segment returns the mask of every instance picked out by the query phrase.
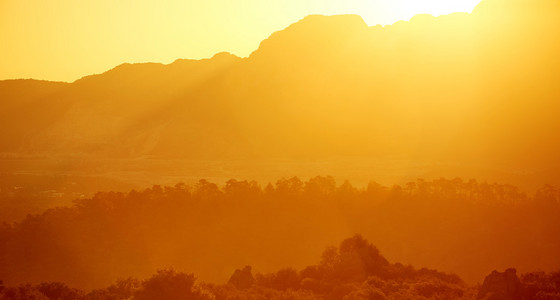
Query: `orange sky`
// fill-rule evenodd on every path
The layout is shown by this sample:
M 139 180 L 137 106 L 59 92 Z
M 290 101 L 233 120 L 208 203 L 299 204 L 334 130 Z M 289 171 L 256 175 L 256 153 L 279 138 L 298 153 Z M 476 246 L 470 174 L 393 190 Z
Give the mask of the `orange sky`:
M 169 63 L 178 58 L 201 58 L 210 57 L 217 52 L 228 51 L 240 56 L 247 56 L 258 47 L 259 43 L 273 32 L 281 29 L 309 14 L 360 14 L 369 25 L 393 23 L 398 20 L 407 20 L 415 14 L 426 13 L 437 15 L 458 11 L 470 12 L 480 0 L 296 0 L 274 1 L 250 0 L 191 0 L 187 1 L 169 0 L 158 1 L 154 0 L 85 0 L 81 1 L 67 0 L 48 1 L 36 0 L 0 0 L 0 79 L 29 78 L 63 81 L 73 81 L 85 75 L 102 72 L 124 62 L 156 62 Z

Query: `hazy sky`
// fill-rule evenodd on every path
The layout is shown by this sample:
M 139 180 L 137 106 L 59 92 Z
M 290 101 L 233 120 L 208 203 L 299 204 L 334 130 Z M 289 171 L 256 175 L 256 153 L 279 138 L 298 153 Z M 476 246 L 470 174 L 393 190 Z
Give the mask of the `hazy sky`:
M 398 20 L 408 20 L 416 13 L 428 13 L 437 15 L 460 11 L 470 12 L 480 0 L 288 0 L 274 1 L 252 0 L 75 0 L 0 0 L 0 79 L 27 78 L 67 81 L 72 81 L 86 75 L 105 71 L 124 62 L 156 62 L 169 63 L 178 58 L 201 58 L 210 57 L 217 52 L 228 51 L 240 56 L 247 56 L 258 47 L 259 43 L 273 32 L 281 29 L 309 14 L 344 14 L 351 13 L 361 15 L 368 24 L 390 24 Z

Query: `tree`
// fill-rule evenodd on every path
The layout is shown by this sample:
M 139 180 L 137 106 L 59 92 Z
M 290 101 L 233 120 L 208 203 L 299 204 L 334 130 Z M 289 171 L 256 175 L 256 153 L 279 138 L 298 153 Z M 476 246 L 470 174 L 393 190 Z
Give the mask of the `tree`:
M 203 292 L 200 288 L 195 285 L 196 277 L 192 274 L 181 273 L 171 269 L 160 270 L 152 277 L 142 282 L 140 290 L 136 292 L 134 299 L 139 300 L 211 300 L 210 296 Z

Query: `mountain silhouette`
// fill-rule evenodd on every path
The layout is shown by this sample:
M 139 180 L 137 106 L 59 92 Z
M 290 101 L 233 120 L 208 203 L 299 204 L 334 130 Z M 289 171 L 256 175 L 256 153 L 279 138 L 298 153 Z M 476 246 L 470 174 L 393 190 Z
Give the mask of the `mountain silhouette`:
M 0 152 L 27 154 L 83 156 L 93 158 L 136 158 L 229 159 L 275 157 L 290 159 L 347 156 L 383 158 L 389 157 L 470 165 L 477 164 L 527 171 L 560 168 L 560 124 L 557 120 L 560 91 L 560 8 L 557 0 L 527 1 L 483 0 L 471 14 L 459 13 L 437 17 L 422 15 L 387 26 L 368 26 L 358 15 L 310 16 L 270 36 L 246 59 L 223 52 L 207 60 L 178 60 L 168 65 L 152 63 L 123 64 L 102 74 L 87 76 L 72 83 L 60 83 L 29 80 L 0 81 L 0 126 L 8 129 L 0 131 Z

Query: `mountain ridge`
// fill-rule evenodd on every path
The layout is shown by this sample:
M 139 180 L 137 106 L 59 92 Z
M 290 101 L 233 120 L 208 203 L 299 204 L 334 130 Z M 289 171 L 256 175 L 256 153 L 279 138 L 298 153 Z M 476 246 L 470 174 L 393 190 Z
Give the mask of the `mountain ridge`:
M 421 19 L 434 21 L 440 19 L 444 19 L 461 15 L 466 16 L 479 15 L 485 17 L 484 15 L 490 13 L 495 13 L 498 9 L 502 15 L 506 12 L 509 14 L 514 14 L 518 17 L 523 16 L 538 16 L 560 14 L 560 5 L 559 1 L 553 0 L 543 0 L 535 1 L 531 6 L 523 5 L 528 2 L 525 0 L 507 1 L 499 0 L 483 0 L 475 7 L 471 13 L 463 12 L 459 12 L 436 16 L 429 14 L 420 14 L 414 15 L 410 20 L 400 20 L 391 24 L 383 25 L 367 25 L 361 16 L 353 14 L 328 15 L 312 14 L 305 17 L 281 30 L 274 32 L 260 43 L 259 47 L 247 57 L 241 59 L 246 59 L 256 55 L 264 44 L 282 34 L 295 28 L 312 25 L 310 27 L 321 27 L 317 24 L 322 21 L 328 20 L 330 22 L 322 22 L 325 27 L 360 27 L 369 29 L 398 27 L 402 24 L 411 23 L 416 23 Z M 0 80 L 0 82 L 20 80 L 31 80 L 51 82 L 58 82 L 73 83 L 87 77 L 104 74 L 125 65 L 153 65 L 170 66 L 179 61 L 207 61 L 223 54 L 228 54 L 237 58 L 237 56 L 226 51 L 215 53 L 212 57 L 207 58 L 193 59 L 185 59 L 179 58 L 171 63 L 167 64 L 156 62 L 144 62 L 130 63 L 126 62 L 102 73 L 86 75 L 72 82 L 44 80 L 46 79 L 22 78 L 6 79 Z M 341 21 L 346 18 L 346 22 Z
M 167 65 L 153 63 L 120 65 L 102 74 L 87 76 L 72 83 L 62 84 L 43 89 L 17 88 L 14 81 L 0 81 L 0 106 L 5 116 L 0 125 L 11 129 L 3 133 L 0 151 L 53 155 L 67 154 L 106 158 L 130 158 L 147 157 L 221 160 L 271 157 L 304 159 L 348 156 L 384 159 L 388 157 L 431 163 L 451 162 L 457 165 L 487 165 L 493 168 L 531 172 L 560 168 L 560 161 L 555 154 L 560 150 L 560 141 L 555 133 L 560 127 L 553 114 L 560 108 L 555 100 L 560 93 L 558 86 L 560 60 L 556 54 L 560 49 L 557 2 L 551 1 L 516 1 L 510 10 L 518 11 L 504 25 L 489 21 L 503 3 L 498 0 L 485 0 L 470 14 L 454 14 L 436 17 L 422 15 L 388 26 L 367 26 L 359 16 L 309 16 L 264 40 L 256 51 L 245 59 L 223 53 L 205 60 L 179 60 Z M 525 155 L 534 149 L 540 149 L 540 155 Z M 25 107 L 11 105 L 19 101 L 27 103 Z M 25 90 L 28 96 L 19 96 Z

